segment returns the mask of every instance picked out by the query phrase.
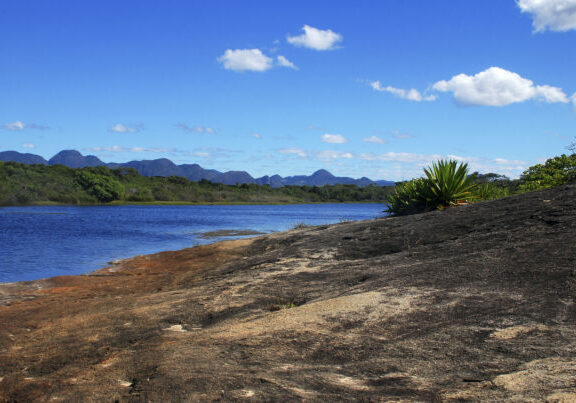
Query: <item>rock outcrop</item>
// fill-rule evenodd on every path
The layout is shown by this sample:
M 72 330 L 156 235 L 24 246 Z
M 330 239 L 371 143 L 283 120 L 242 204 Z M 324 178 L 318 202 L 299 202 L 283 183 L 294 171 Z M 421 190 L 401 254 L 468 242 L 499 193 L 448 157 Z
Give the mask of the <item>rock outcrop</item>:
M 503 401 L 574 401 L 576 397 L 576 247 L 576 186 L 568 186 L 509 198 L 413 216 L 314 227 L 124 260 L 100 271 L 83 276 L 59 277 L 35 282 L 1 285 L 0 289 L 0 401 L 59 400 L 108 401 L 288 400 Z

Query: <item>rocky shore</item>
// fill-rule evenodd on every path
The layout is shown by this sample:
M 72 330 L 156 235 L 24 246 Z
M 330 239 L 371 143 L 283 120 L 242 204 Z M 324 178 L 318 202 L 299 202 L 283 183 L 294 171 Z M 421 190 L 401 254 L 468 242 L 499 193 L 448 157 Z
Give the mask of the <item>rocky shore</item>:
M 58 277 L 34 282 L 0 285 L 0 401 L 145 401 L 252 400 L 501 401 L 575 401 L 576 395 L 576 186 L 568 186 L 503 199 L 413 216 L 322 226 L 127 259 L 90 275 Z

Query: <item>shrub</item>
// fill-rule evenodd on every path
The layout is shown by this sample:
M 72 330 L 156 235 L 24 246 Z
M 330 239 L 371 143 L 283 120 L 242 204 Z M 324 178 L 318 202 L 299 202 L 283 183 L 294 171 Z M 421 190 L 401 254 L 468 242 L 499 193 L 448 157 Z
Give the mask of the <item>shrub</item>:
M 426 194 L 430 191 L 430 187 L 427 179 L 419 178 L 406 182 L 397 184 L 393 193 L 386 198 L 387 204 L 388 202 L 387 212 L 394 215 L 407 215 L 422 212 L 427 210 L 427 198 Z
M 521 176 L 521 183 L 519 187 L 520 191 L 532 191 L 565 184 L 576 181 L 576 153 L 569 156 L 563 155 L 548 159 L 544 164 L 538 164 L 527 169 Z
M 493 183 L 485 183 L 478 186 L 477 195 L 480 200 L 492 200 L 501 198 L 509 196 L 510 192 L 508 187 L 498 186 Z
M 467 163 L 459 163 L 453 160 L 442 160 L 435 163 L 430 167 L 424 169 L 425 177 L 417 179 L 397 185 L 393 194 L 387 197 L 388 206 L 387 212 L 396 215 L 405 215 L 440 209 L 456 205 L 460 202 L 474 198 L 477 194 L 477 186 L 474 181 L 475 174 L 470 175 Z
M 99 202 L 104 202 L 104 203 L 122 199 L 124 195 L 124 186 L 119 182 L 106 174 L 106 172 L 103 174 L 95 169 L 86 169 L 77 171 L 76 176 L 77 181 L 83 189 L 87 191 L 90 194 L 96 197 Z

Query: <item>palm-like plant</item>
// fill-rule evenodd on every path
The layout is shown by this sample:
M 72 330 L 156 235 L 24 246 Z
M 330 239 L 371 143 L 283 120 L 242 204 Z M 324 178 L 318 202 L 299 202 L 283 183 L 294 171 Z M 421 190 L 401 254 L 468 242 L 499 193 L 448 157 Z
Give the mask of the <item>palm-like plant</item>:
M 468 164 L 450 160 L 441 160 L 424 170 L 426 177 L 417 179 L 397 185 L 394 192 L 387 199 L 388 205 L 387 212 L 396 215 L 405 215 L 445 208 L 475 197 L 476 190 L 475 175 L 469 175 Z
M 465 201 L 473 197 L 476 189 L 475 179 L 476 175 L 470 175 L 467 163 L 459 163 L 454 160 L 440 160 L 428 168 L 423 169 L 430 185 L 429 205 L 436 208 L 443 208 L 455 205 L 460 201 Z
M 427 198 L 426 196 L 430 187 L 426 178 L 420 178 L 402 183 L 396 185 L 393 193 L 388 196 L 386 200 L 388 204 L 387 208 L 387 212 L 394 215 L 407 215 L 421 212 L 426 210 L 427 206 Z

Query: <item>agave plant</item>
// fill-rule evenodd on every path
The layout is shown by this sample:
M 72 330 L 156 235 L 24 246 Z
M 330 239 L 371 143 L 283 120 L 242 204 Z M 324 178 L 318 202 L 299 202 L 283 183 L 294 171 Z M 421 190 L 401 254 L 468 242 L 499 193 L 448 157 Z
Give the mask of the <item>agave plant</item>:
M 388 204 L 387 211 L 394 215 L 405 215 L 445 208 L 473 198 L 476 192 L 475 175 L 469 175 L 468 164 L 451 160 L 447 161 L 441 160 L 424 170 L 426 177 L 417 179 L 397 185 L 394 192 L 387 199 Z
M 462 201 L 466 201 L 474 196 L 476 191 L 475 174 L 470 175 L 467 163 L 459 163 L 454 160 L 440 160 L 428 168 L 423 169 L 430 184 L 430 191 L 428 204 L 436 208 L 443 208 L 455 205 Z
M 396 185 L 393 193 L 387 197 L 387 212 L 394 215 L 403 215 L 412 214 L 424 211 L 427 209 L 427 199 L 430 187 L 426 178 L 420 178 L 402 183 Z

